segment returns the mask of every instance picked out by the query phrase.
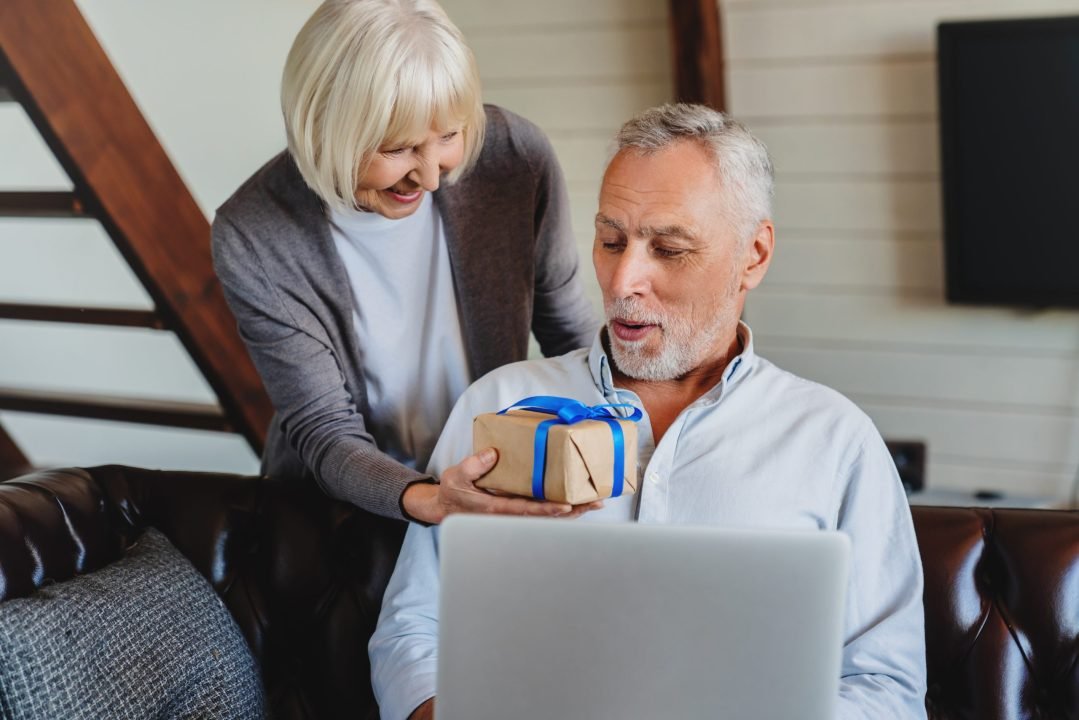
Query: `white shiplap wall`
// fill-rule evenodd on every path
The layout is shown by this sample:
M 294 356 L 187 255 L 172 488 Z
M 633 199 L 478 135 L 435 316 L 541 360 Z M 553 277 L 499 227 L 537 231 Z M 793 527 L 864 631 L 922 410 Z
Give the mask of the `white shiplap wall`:
M 729 108 L 769 145 L 777 165 L 777 255 L 766 283 L 751 296 L 746 310 L 763 354 L 790 370 L 840 389 L 870 413 L 886 437 L 924 439 L 929 444 L 928 483 L 933 488 L 1001 490 L 1030 495 L 1067 496 L 1079 461 L 1079 313 L 954 307 L 944 302 L 935 69 L 935 27 L 942 20 L 1079 13 L 1078 0 L 721 0 L 729 83 Z M 1020 250 L 1015 271 L 1023 272 Z
M 477 57 L 486 101 L 501 105 L 533 121 L 544 130 L 552 142 L 566 176 L 572 207 L 574 228 L 582 261 L 582 270 L 591 296 L 599 307 L 600 297 L 590 262 L 599 187 L 611 140 L 619 126 L 636 112 L 670 100 L 672 89 L 666 0 L 546 0 L 542 2 L 491 0 L 442 0 L 443 7 L 461 29 Z

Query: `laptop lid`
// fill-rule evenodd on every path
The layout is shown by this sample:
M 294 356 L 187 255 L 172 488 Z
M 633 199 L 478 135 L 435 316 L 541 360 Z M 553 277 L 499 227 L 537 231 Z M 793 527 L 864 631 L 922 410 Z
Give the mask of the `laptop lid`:
M 594 524 L 543 519 L 453 516 L 441 528 L 441 593 L 437 720 L 612 720 L 672 718 L 825 720 L 834 716 L 841 660 L 843 616 L 849 540 L 837 532 L 731 530 L 695 527 Z

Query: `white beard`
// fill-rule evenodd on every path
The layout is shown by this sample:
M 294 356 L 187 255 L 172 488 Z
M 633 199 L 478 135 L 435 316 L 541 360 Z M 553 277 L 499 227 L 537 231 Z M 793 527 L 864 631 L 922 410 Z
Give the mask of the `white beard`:
M 710 323 L 702 327 L 694 327 L 688 319 L 677 316 L 667 317 L 662 314 L 646 311 L 635 298 L 621 298 L 604 304 L 608 322 L 608 337 L 614 362 L 619 371 L 631 378 L 647 381 L 662 381 L 680 378 L 708 361 L 717 341 L 732 320 L 737 285 L 732 278 L 722 301 Z M 618 338 L 610 328 L 611 318 L 631 318 L 639 323 L 659 326 L 661 334 L 659 350 L 650 353 L 647 349 L 648 338 L 638 341 L 625 341 Z

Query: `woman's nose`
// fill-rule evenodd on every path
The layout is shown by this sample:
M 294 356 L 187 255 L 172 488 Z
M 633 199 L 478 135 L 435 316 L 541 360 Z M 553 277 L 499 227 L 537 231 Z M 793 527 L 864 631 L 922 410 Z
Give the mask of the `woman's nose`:
M 421 186 L 425 191 L 434 192 L 439 188 L 441 171 L 439 164 L 436 159 L 427 155 L 420 155 L 417 160 L 417 164 L 409 174 L 409 179 Z

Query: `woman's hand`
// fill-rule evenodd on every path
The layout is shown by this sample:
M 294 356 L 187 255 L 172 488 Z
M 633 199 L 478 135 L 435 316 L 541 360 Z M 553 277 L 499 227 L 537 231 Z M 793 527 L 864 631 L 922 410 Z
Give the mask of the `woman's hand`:
M 401 499 L 406 512 L 414 518 L 428 523 L 437 524 L 450 514 L 459 513 L 526 515 L 572 518 L 604 506 L 601 500 L 576 506 L 559 503 L 523 498 L 497 496 L 475 486 L 476 482 L 494 467 L 498 457 L 496 449 L 488 448 L 441 473 L 440 484 L 419 483 L 409 486 Z

